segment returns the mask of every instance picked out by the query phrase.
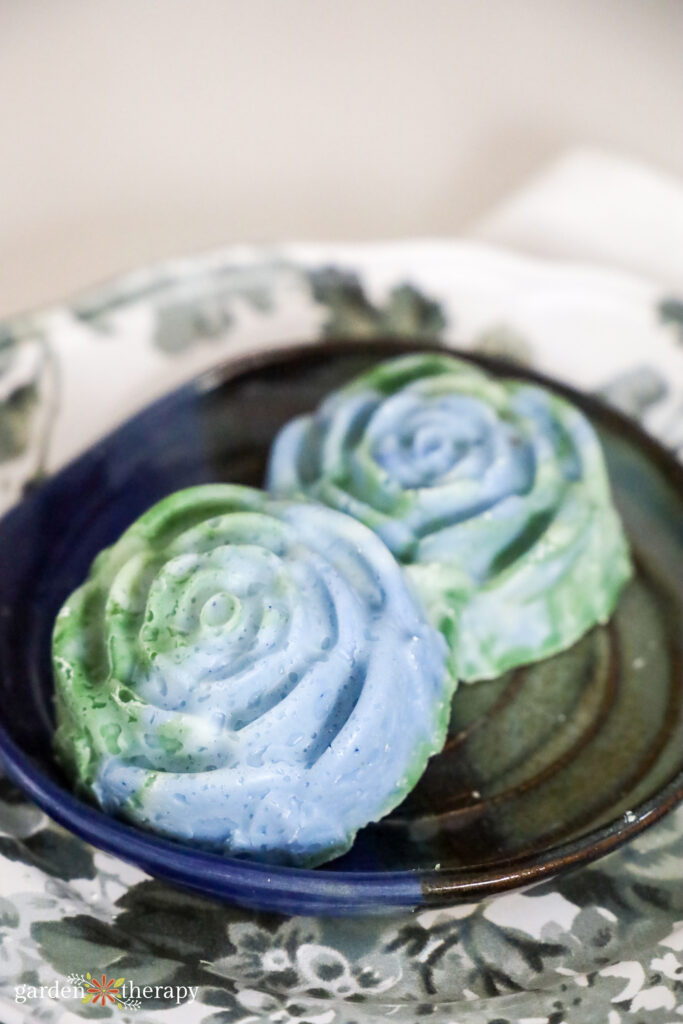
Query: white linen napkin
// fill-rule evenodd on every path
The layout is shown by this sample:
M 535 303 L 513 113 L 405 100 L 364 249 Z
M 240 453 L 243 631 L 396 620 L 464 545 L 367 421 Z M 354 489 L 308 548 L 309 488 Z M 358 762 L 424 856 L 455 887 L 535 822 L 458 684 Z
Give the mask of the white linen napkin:
M 534 255 L 607 264 L 645 276 L 670 288 L 683 290 L 683 182 L 642 163 L 598 150 L 581 148 L 568 151 L 482 218 L 470 233 L 474 239 L 511 248 Z

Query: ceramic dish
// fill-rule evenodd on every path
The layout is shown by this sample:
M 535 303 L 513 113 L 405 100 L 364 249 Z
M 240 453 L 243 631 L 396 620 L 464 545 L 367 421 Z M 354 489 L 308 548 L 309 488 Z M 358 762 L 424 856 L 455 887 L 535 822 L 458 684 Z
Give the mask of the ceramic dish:
M 350 853 L 315 872 L 251 864 L 173 843 L 114 820 L 73 796 L 52 757 L 50 634 L 54 617 L 65 596 L 82 580 L 93 557 L 152 503 L 177 488 L 216 479 L 260 485 L 269 444 L 278 428 L 295 414 L 312 409 L 326 392 L 381 359 L 423 343 L 339 341 L 323 348 L 306 346 L 234 359 L 147 408 L 38 488 L 7 516 L 0 526 L 0 748 L 10 776 L 51 816 L 90 842 L 161 877 L 253 907 L 297 913 L 358 913 L 407 906 L 448 904 L 535 881 L 578 863 L 595 859 L 658 819 L 683 797 L 683 685 L 680 644 L 683 621 L 683 471 L 672 457 L 628 420 L 594 400 L 497 360 L 482 360 L 491 371 L 540 381 L 566 395 L 586 412 L 601 435 L 616 501 L 632 544 L 637 571 L 609 625 L 594 630 L 568 652 L 493 681 L 459 689 L 454 699 L 450 738 L 411 796 L 385 820 L 361 831 Z

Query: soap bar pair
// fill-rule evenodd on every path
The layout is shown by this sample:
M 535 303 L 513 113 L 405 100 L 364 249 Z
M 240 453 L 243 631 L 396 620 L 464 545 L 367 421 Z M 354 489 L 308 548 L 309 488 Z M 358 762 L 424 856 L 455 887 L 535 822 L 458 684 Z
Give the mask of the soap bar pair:
M 430 756 L 443 747 L 456 679 L 478 680 L 561 650 L 610 614 L 630 569 L 624 536 L 611 502 L 604 464 L 596 434 L 579 410 L 539 387 L 496 379 L 454 357 L 422 354 L 387 362 L 327 398 L 317 412 L 285 426 L 271 451 L 267 493 L 222 483 L 180 491 L 153 507 L 95 560 L 88 580 L 67 600 L 56 621 L 53 644 L 58 726 L 55 741 L 59 758 L 72 778 L 105 809 L 169 836 L 270 862 L 317 865 L 348 850 L 358 829 L 390 812 L 416 784 Z

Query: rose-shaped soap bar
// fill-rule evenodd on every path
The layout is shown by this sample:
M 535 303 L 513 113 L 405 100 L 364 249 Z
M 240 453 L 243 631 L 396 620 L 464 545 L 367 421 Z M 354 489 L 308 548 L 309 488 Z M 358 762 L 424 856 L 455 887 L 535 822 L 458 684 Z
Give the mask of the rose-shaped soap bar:
M 433 618 L 455 648 L 461 678 L 468 681 L 493 677 L 514 666 L 540 659 L 568 647 L 586 630 L 609 617 L 631 568 L 625 539 L 612 503 L 602 452 L 596 434 L 584 414 L 554 393 L 519 381 L 495 378 L 465 361 L 443 354 L 420 354 L 387 361 L 327 398 L 314 415 L 297 418 L 283 429 L 274 443 L 269 466 L 269 488 L 279 494 L 303 493 L 350 514 L 374 529 L 408 568 Z
M 251 488 L 216 484 L 182 490 L 156 504 L 95 560 L 89 578 L 66 602 L 55 623 L 53 646 L 58 725 L 55 748 L 67 771 L 105 808 L 167 835 L 267 861 L 315 865 L 348 849 L 358 828 L 388 813 L 415 784 L 431 755 L 443 746 L 454 682 L 445 671 L 447 648 L 442 636 L 426 620 L 392 554 L 372 532 L 353 519 L 323 506 L 279 501 Z

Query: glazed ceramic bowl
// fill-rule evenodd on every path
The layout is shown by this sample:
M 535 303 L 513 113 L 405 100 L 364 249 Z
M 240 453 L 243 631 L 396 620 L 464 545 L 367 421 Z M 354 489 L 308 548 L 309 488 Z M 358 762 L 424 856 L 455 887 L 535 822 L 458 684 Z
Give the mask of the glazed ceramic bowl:
M 295 414 L 312 410 L 324 394 L 385 357 L 427 346 L 420 342 L 341 341 L 235 358 L 147 408 L 27 496 L 0 524 L 0 750 L 9 775 L 52 817 L 88 841 L 163 878 L 252 907 L 301 914 L 363 913 L 426 905 L 445 905 L 533 882 L 575 864 L 597 858 L 658 819 L 683 798 L 683 672 L 680 653 L 683 628 L 683 468 L 630 421 L 591 398 L 497 360 L 479 359 L 492 372 L 538 381 L 568 397 L 589 416 L 602 439 L 616 503 L 628 532 L 637 570 L 608 626 L 595 628 L 567 652 L 489 682 L 460 687 L 453 701 L 449 740 L 409 797 L 387 818 L 362 830 L 349 854 L 315 871 L 255 864 L 181 845 L 111 818 L 73 795 L 50 750 L 53 725 L 50 637 L 55 614 L 66 597 L 83 579 L 94 556 L 156 500 L 184 486 L 219 480 L 261 486 L 267 452 L 278 429 Z

